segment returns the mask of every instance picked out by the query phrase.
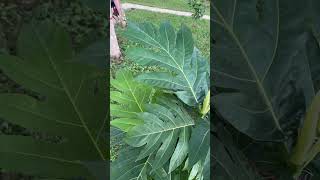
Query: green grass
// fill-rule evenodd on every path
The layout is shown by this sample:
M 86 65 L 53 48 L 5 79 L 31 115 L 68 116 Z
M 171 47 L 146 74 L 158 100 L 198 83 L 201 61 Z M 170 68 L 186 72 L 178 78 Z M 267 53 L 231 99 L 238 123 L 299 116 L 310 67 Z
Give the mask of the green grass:
M 170 9 L 175 10 L 184 11 L 188 11 L 192 12 L 192 8 L 190 8 L 188 4 L 188 0 L 123 0 L 122 3 L 129 2 L 127 3 L 132 3 L 144 5 L 155 7 Z M 210 14 L 210 7 L 208 1 L 206 4 L 207 6 L 205 14 L 208 15 Z
M 165 21 L 169 21 L 177 30 L 183 24 L 187 25 L 191 29 L 195 43 L 196 47 L 202 52 L 203 56 L 209 59 L 210 55 L 210 22 L 207 20 L 195 20 L 190 17 L 185 17 L 166 14 L 155 13 L 146 11 L 136 10 L 130 10 L 132 11 L 127 11 L 126 15 L 128 20 L 134 22 L 143 22 L 147 21 L 152 23 L 158 26 L 161 22 Z M 135 43 L 129 42 L 126 38 L 121 35 L 121 28 L 118 28 L 118 38 L 121 50 L 124 56 L 124 63 L 119 65 L 113 64 L 111 66 L 111 73 L 114 74 L 117 69 L 124 67 L 129 69 L 135 74 L 140 73 L 138 72 L 152 71 L 156 70 L 156 67 L 142 67 L 138 65 L 131 62 L 129 58 L 125 56 L 125 52 L 129 47 L 133 47 L 137 46 Z

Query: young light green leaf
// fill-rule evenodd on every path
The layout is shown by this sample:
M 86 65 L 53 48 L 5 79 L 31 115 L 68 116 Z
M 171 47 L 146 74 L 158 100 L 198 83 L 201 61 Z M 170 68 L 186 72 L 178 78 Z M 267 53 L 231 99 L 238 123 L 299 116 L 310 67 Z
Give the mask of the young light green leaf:
M 111 104 L 111 115 L 120 119 L 114 119 L 110 124 L 121 129 L 124 131 L 128 131 L 132 127 L 136 125 L 141 124 L 141 120 L 137 120 L 137 113 L 143 112 L 145 104 L 149 102 L 152 92 L 152 88 L 142 84 L 134 80 L 132 73 L 123 69 L 116 72 L 116 78 L 111 80 L 111 85 L 118 90 L 116 91 L 110 91 L 110 99 L 116 103 Z
M 197 177 L 199 172 L 200 172 L 202 167 L 201 166 L 201 161 L 200 161 L 194 165 L 191 170 L 190 174 L 188 178 L 188 180 L 193 180 L 197 178 L 195 177 Z
M 202 119 L 210 110 L 210 98 L 211 98 L 210 94 L 210 90 L 209 90 L 203 102 L 203 104 L 201 109 Z
M 305 116 L 303 125 L 297 140 L 297 142 L 293 150 L 292 154 L 290 158 L 290 162 L 296 167 L 296 170 L 295 175 L 298 177 L 303 169 L 305 167 L 311 162 L 320 151 L 320 143 L 316 141 L 319 137 L 320 117 L 320 90 L 316 95 L 313 101 L 307 111 Z
M 120 129 L 125 132 L 128 132 L 129 129 L 137 125 L 143 124 L 143 121 L 138 119 L 122 118 L 118 118 L 116 119 L 111 121 L 110 123 L 111 125 Z

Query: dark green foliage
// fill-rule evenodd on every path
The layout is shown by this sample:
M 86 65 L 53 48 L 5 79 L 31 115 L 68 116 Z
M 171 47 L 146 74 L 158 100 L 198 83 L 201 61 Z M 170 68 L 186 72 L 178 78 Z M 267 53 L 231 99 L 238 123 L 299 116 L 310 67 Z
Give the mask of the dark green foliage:
M 189 0 L 188 5 L 189 3 L 189 5 L 194 11 L 193 16 L 195 19 L 199 19 L 200 18 L 204 15 L 206 8 L 205 0 Z
M 59 142 L 46 141 L 28 136 L 6 135 L 0 135 L 0 141 L 3 146 L 0 150 L 0 167 L 9 170 L 15 170 L 31 174 L 60 178 L 82 176 L 92 180 L 95 175 L 88 166 L 94 162 L 106 164 L 106 142 L 103 136 L 103 127 L 107 112 L 104 107 L 106 103 L 105 84 L 104 78 L 98 79 L 94 78 L 96 74 L 100 72 L 96 69 L 80 64 L 70 62 L 73 56 L 73 52 L 69 35 L 61 28 L 55 24 L 49 22 L 40 24 L 32 23 L 24 27 L 18 39 L 17 56 L 7 55 L 1 55 L 0 68 L 11 78 L 21 85 L 42 95 L 44 99 L 37 99 L 26 95 L 9 93 L 0 94 L 0 116 L 10 122 L 32 130 L 41 132 L 60 137 Z
M 53 0 L 55 1 L 48 0 L 40 1 L 36 0 L 32 1 L 0 1 L 0 54 L 17 54 L 17 46 L 16 46 L 19 33 L 21 33 L 23 25 L 29 23 L 32 19 L 35 20 L 45 21 L 49 19 L 54 22 L 63 27 L 71 34 L 72 44 L 78 51 L 85 47 L 99 37 L 106 35 L 106 19 L 104 14 L 91 9 L 84 4 L 80 4 L 78 0 L 69 1 Z M 49 142 L 61 142 L 61 136 L 60 136 L 37 129 L 27 129 L 16 124 L 0 119 L 0 134 L 25 136 L 39 140 Z M 43 100 L 43 96 L 39 96 L 39 94 L 18 84 L 0 70 L 0 93 L 12 93 L 25 94 L 35 98 L 38 100 Z M 1 178 L 27 178 L 27 176 L 20 176 L 8 173 L 3 169 L 4 174 L 1 174 Z
M 214 142 L 215 147 L 212 151 L 212 155 L 214 160 L 212 163 L 213 169 L 210 170 L 215 173 L 212 174 L 214 178 L 220 180 L 239 179 L 256 180 L 263 179 L 255 172 L 253 167 L 250 167 L 250 165 L 242 152 L 235 146 L 231 135 L 223 126 L 219 125 L 215 134 L 210 138 L 213 138 L 212 142 Z
M 79 4 L 81 3 L 77 0 L 68 1 L 58 0 L 53 1 L 49 0 L 40 1 L 36 0 L 27 2 L 34 2 L 30 4 L 25 4 L 20 1 L 0 1 L 0 54 L 6 53 L 15 55 L 17 47 L 16 47 L 18 35 L 21 30 L 22 25 L 28 23 L 33 19 L 44 21 L 49 19 L 66 28 L 66 29 L 71 35 L 73 45 L 77 50 L 81 49 L 102 36 L 106 37 L 106 20 L 105 15 L 89 8 L 84 4 Z M 23 87 L 6 76 L 0 69 L 0 93 L 7 92 L 23 94 L 27 94 L 33 97 L 37 97 L 37 94 Z M 7 134 L 12 133 L 33 134 L 25 129 L 11 124 L 7 122 L 1 121 L 0 126 L 2 132 Z M 101 57 L 94 61 L 99 67 L 104 67 L 106 65 L 97 64 L 105 62 L 105 60 L 101 61 Z M 85 61 L 84 54 L 76 58 L 79 61 Z M 103 50 L 99 49 L 94 52 L 103 52 Z M 88 53 L 84 51 L 82 54 Z
M 73 46 L 77 49 L 81 49 L 97 39 L 106 39 L 107 35 L 107 31 L 108 25 L 107 16 L 103 13 L 94 9 L 92 9 L 85 3 L 80 3 L 79 0 L 75 0 L 71 1 L 60 1 L 52 2 L 50 1 L 42 3 L 33 11 L 33 18 L 39 20 L 44 20 L 48 19 L 58 24 L 67 30 L 71 34 Z M 106 10 L 107 6 L 106 2 L 103 1 L 104 5 L 100 6 Z
M 213 21 L 215 28 L 213 32 L 213 60 L 213 66 L 211 70 L 215 85 L 219 92 L 214 94 L 214 105 L 217 112 L 228 125 L 232 125 L 232 131 L 236 132 L 234 138 L 242 138 L 237 146 L 246 147 L 246 151 L 251 152 L 246 154 L 258 168 L 259 173 L 265 176 L 268 172 L 277 179 L 287 177 L 292 178 L 291 165 L 287 161 L 292 151 L 292 147 L 296 145 L 297 133 L 306 112 L 319 89 L 320 51 L 318 35 L 319 31 L 319 2 L 314 0 L 302 1 L 255 0 L 241 1 L 231 0 L 227 1 L 217 0 L 213 2 Z M 259 165 L 260 158 L 273 164 L 272 169 Z M 249 142 L 256 145 L 247 144 L 246 137 L 239 134 L 244 134 L 250 137 Z M 272 154 L 282 158 L 272 158 Z M 310 143 L 315 138 L 310 136 Z M 262 148 L 259 152 L 252 150 Z M 268 143 L 260 141 L 270 141 Z
M 23 24 L 29 22 L 33 19 L 40 20 L 50 20 L 58 24 L 67 30 L 71 34 L 73 46 L 77 48 L 85 47 L 92 41 L 100 37 L 106 37 L 107 33 L 106 29 L 108 25 L 106 15 L 96 10 L 89 7 L 85 3 L 81 3 L 80 0 L 62 1 L 64 0 L 50 0 L 36 1 L 30 5 L 25 5 L 17 1 L 0 2 L 0 39 L 4 38 L 4 41 L 0 41 L 0 49 L 3 48 L 8 52 L 15 52 L 15 47 L 17 38 Z M 104 6 L 104 10 L 107 5 Z

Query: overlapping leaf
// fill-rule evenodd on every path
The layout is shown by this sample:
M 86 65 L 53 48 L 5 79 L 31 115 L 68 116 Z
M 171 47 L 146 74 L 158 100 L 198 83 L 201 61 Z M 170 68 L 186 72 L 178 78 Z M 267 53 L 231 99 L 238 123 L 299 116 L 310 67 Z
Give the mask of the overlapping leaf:
M 140 148 L 134 148 L 128 147 L 128 149 L 125 149 L 119 152 L 120 156 L 116 161 L 111 164 L 111 179 L 114 180 L 126 180 L 130 179 L 141 180 L 146 180 L 151 177 L 152 177 L 156 180 L 169 180 L 169 177 L 167 173 L 161 168 L 151 173 L 152 167 L 152 163 L 151 156 L 145 158 L 138 161 L 136 159 L 139 154 L 140 150 Z
M 206 157 L 209 150 L 210 144 L 210 126 L 208 122 L 206 121 L 200 121 L 200 123 L 199 123 L 193 128 L 192 133 L 189 144 L 190 147 L 194 147 L 192 148 L 190 148 L 189 155 L 189 166 L 192 166 L 200 160 L 202 161 L 202 164 L 204 162 Z
M 106 99 L 105 83 L 104 79 L 91 78 L 100 73 L 97 69 L 80 64 L 70 63 L 73 54 L 69 37 L 62 29 L 54 24 L 49 23 L 38 24 L 32 23 L 24 27 L 18 41 L 18 56 L 0 55 L 0 67 L 5 73 L 19 84 L 28 89 L 35 91 L 45 98 L 41 100 L 25 95 L 15 94 L 0 94 L 0 116 L 12 123 L 20 125 L 34 131 L 47 133 L 49 135 L 62 137 L 62 140 L 58 143 L 43 141 L 35 139 L 29 136 L 22 136 L 0 135 L 0 141 L 1 145 L 0 152 L 0 167 L 5 169 L 23 172 L 30 174 L 35 174 L 60 178 L 65 177 L 77 177 L 82 176 L 90 179 L 94 179 L 94 175 L 86 168 L 87 162 L 106 163 L 105 141 L 102 137 L 104 136 L 103 129 L 106 119 L 107 109 L 105 109 Z
M 266 1 L 258 1 L 253 0 L 245 1 L 238 1 L 234 0 L 230 1 L 216 0 L 213 4 L 213 18 L 215 29 L 213 30 L 214 46 L 214 64 L 212 69 L 214 81 L 216 86 L 235 90 L 234 93 L 223 93 L 215 96 L 214 101 L 216 107 L 220 114 L 235 127 L 242 132 L 258 140 L 271 140 L 275 141 L 284 140 L 285 131 L 284 126 L 291 123 L 299 110 L 305 109 L 304 104 L 309 105 L 314 95 L 314 91 L 312 79 L 310 72 L 310 66 L 305 47 L 305 43 L 307 39 L 307 26 L 305 21 L 308 9 L 304 8 L 305 2 L 297 1 L 292 2 L 287 0 L 283 1 L 274 0 Z
M 197 163 L 193 164 L 191 167 L 187 167 L 190 166 L 189 161 L 189 159 L 188 158 L 185 164 L 184 170 L 185 170 L 189 169 L 188 180 L 199 180 L 197 179 L 205 180 L 209 180 L 210 178 L 210 150 L 208 150 L 206 154 L 205 158 L 199 158 Z
M 319 61 L 320 55 L 320 24 L 319 20 L 320 12 L 319 10 L 320 6 L 320 2 L 316 0 L 310 0 L 310 4 L 311 18 L 310 16 L 311 22 L 311 29 L 307 40 L 306 47 L 307 53 L 306 53 L 309 60 L 309 63 L 310 71 L 312 75 L 312 80 L 314 84 L 315 92 L 316 92 L 320 90 L 320 65 Z
M 111 115 L 118 118 L 112 120 L 111 125 L 117 127 L 126 132 L 132 127 L 143 122 L 137 118 L 137 113 L 144 112 L 145 104 L 150 102 L 150 100 L 152 93 L 152 88 L 138 82 L 134 79 L 132 73 L 126 70 L 118 70 L 116 74 L 116 78 L 111 81 L 112 86 L 118 90 L 116 91 L 111 91 L 110 96 L 112 101 L 116 102 L 111 105 Z
M 157 65 L 167 69 L 169 72 L 144 73 L 137 77 L 137 79 L 151 85 L 166 89 L 172 90 L 186 105 L 194 106 L 198 105 L 204 98 L 209 88 L 209 66 L 207 61 L 201 56 L 199 52 L 194 46 L 194 44 L 191 31 L 186 26 L 182 25 L 179 31 L 176 33 L 173 27 L 168 23 L 166 22 L 161 24 L 159 29 L 150 23 L 146 23 L 138 25 L 131 23 L 129 23 L 127 31 L 124 34 L 131 40 L 146 46 L 143 48 L 130 48 L 126 54 L 129 58 L 140 65 Z
M 134 147 L 140 147 L 144 146 L 139 155 L 138 160 L 142 159 L 150 155 L 155 152 L 156 153 L 154 162 L 153 163 L 153 168 L 157 169 L 161 167 L 170 160 L 170 172 L 177 168 L 184 160 L 186 157 L 189 149 L 188 144 L 188 140 L 190 135 L 190 129 L 194 124 L 193 120 L 183 108 L 175 103 L 168 99 L 163 100 L 159 100 L 159 104 L 150 104 L 146 106 L 146 112 L 140 114 L 138 117 L 144 120 L 144 124 L 133 127 L 128 133 L 126 138 L 126 142 L 130 145 Z
M 121 96 L 128 96 L 121 89 L 116 87 L 120 92 L 110 94 L 112 99 L 116 100 L 119 105 L 124 104 L 125 108 L 117 108 L 115 112 L 120 116 L 129 116 L 128 118 L 132 120 L 139 120 L 144 123 L 131 125 L 130 128 L 121 125 L 123 130 L 127 131 L 125 140 L 132 147 L 139 149 L 138 153 L 131 156 L 137 164 L 133 164 L 126 166 L 122 173 L 113 172 L 116 178 L 127 172 L 132 168 L 143 167 L 149 167 L 145 169 L 141 168 L 135 170 L 144 174 L 142 180 L 150 177 L 157 179 L 191 179 L 199 178 L 209 179 L 208 170 L 209 160 L 206 156 L 209 150 L 209 139 L 207 135 L 209 130 L 209 126 L 197 126 L 181 102 L 175 100 L 177 97 L 187 105 L 199 107 L 208 92 L 209 67 L 207 61 L 203 59 L 197 49 L 194 46 L 191 31 L 183 25 L 177 35 L 170 23 L 164 23 L 160 26 L 160 30 L 156 29 L 153 25 L 148 23 L 137 25 L 130 23 L 128 29 L 125 33 L 129 39 L 144 45 L 144 48 L 137 48 L 131 49 L 125 54 L 131 59 L 141 65 L 156 65 L 161 67 L 164 72 L 148 73 L 141 73 L 136 79 L 148 85 L 162 88 L 167 91 L 160 91 L 153 102 L 147 101 L 141 102 L 139 106 L 134 106 L 133 111 L 127 111 L 127 100 L 122 101 L 129 98 L 118 98 Z M 190 157 L 192 165 L 183 171 L 182 169 Z M 163 93 L 168 91 L 175 92 L 176 96 L 171 96 L 163 95 Z M 141 179 L 136 175 L 125 176 L 126 178 Z M 202 114 L 206 114 L 208 107 L 207 102 Z M 134 82 L 132 86 L 137 86 L 137 82 L 133 80 L 131 74 L 130 78 Z M 193 150 L 189 149 L 190 145 L 198 147 Z M 147 161 L 148 166 L 140 166 Z M 135 99 L 142 99 L 145 97 L 141 96 Z M 125 80 L 122 78 L 121 83 Z M 111 96 L 117 97 L 116 99 Z
M 223 127 L 219 127 L 218 132 L 214 135 L 210 137 L 213 138 L 214 148 L 211 155 L 214 161 L 212 165 L 213 169 L 212 170 L 214 179 L 221 180 L 256 180 L 263 179 L 255 172 L 254 172 L 253 168 L 249 166 L 249 164 L 247 160 L 244 156 L 241 151 L 234 146 L 231 135 Z

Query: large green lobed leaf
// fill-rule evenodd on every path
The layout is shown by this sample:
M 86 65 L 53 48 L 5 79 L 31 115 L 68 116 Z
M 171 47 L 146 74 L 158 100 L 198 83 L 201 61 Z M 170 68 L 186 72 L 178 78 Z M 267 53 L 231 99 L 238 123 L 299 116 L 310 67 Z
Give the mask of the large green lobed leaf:
M 116 127 L 126 132 L 131 128 L 144 122 L 137 118 L 138 113 L 144 112 L 145 108 L 144 106 L 151 101 L 153 90 L 152 88 L 146 85 L 136 81 L 133 76 L 132 73 L 127 70 L 122 69 L 117 71 L 115 79 L 112 79 L 111 82 L 112 87 L 116 89 L 110 92 L 110 97 L 113 102 L 110 106 L 111 111 L 111 115 L 116 119 L 111 120 L 111 125 Z
M 151 174 L 152 168 L 153 170 L 152 161 L 152 157 L 150 156 L 141 160 L 137 161 L 136 158 L 139 154 L 140 148 L 137 148 L 127 147 L 127 149 L 123 149 L 120 153 L 119 152 L 120 156 L 116 161 L 111 164 L 111 179 L 114 180 L 126 180 L 131 179 L 142 180 L 146 180 L 151 177 L 156 180 L 169 180 L 171 176 L 167 174 L 163 168 L 158 169 L 154 171 Z
M 152 177 L 155 179 L 163 179 L 178 178 L 188 179 L 200 178 L 209 179 L 210 174 L 209 172 L 210 166 L 209 151 L 209 123 L 202 121 L 197 125 L 179 102 L 165 97 L 157 98 L 156 104 L 149 104 L 145 105 L 145 111 L 139 114 L 138 118 L 143 120 L 143 124 L 136 125 L 129 129 L 125 139 L 132 150 L 131 152 L 125 150 L 120 152 L 120 157 L 115 162 L 111 164 L 112 169 L 111 174 L 112 179 L 144 179 Z M 187 167 L 183 169 L 184 165 Z
M 20 125 L 30 130 L 47 134 L 51 136 L 60 136 L 63 140 L 58 143 L 44 141 L 28 136 L 22 136 L 0 135 L 0 167 L 4 169 L 18 171 L 37 175 L 61 178 L 66 178 L 83 176 L 89 179 L 96 179 L 87 167 L 89 162 L 97 162 L 106 167 L 107 150 L 104 130 L 105 122 L 108 118 L 105 106 L 107 98 L 105 89 L 106 83 L 105 78 L 93 78 L 100 73 L 96 68 L 69 62 L 74 57 L 69 36 L 58 26 L 49 22 L 38 24 L 33 22 L 23 28 L 18 40 L 18 56 L 0 55 L 0 68 L 11 78 L 24 87 L 40 94 L 44 98 L 40 100 L 23 94 L 0 94 L 0 116 L 12 123 Z
M 209 179 L 210 160 L 209 151 L 209 123 L 197 117 L 196 112 L 190 112 L 201 106 L 209 90 L 209 66 L 207 61 L 201 56 L 199 51 L 194 47 L 192 35 L 190 31 L 186 26 L 182 26 L 180 30 L 176 33 L 174 29 L 169 23 L 166 22 L 161 24 L 159 29 L 149 23 L 140 24 L 138 25 L 130 23 L 125 34 L 131 40 L 144 46 L 143 48 L 131 48 L 126 52 L 126 56 L 135 62 L 141 65 L 148 66 L 154 65 L 160 67 L 161 72 L 142 73 L 135 78 L 129 73 L 121 70 L 117 72 L 115 80 L 112 84 L 117 90 L 111 93 L 111 99 L 116 102 L 111 109 L 113 116 L 119 118 L 112 121 L 111 124 L 127 132 L 125 142 L 132 147 L 135 152 L 131 156 L 121 151 L 120 156 L 130 158 L 130 163 L 124 159 L 120 158 L 112 164 L 112 178 L 115 179 L 190 179 Z M 157 87 L 157 93 L 153 94 L 146 89 L 147 85 L 153 87 Z M 121 170 L 116 169 L 121 166 L 125 167 Z M 175 96 L 169 95 L 169 93 L 177 95 Z M 145 97 L 153 97 L 150 99 Z M 199 120 L 199 123 L 194 122 Z
M 314 58 L 319 51 L 309 52 L 315 49 L 319 50 L 319 46 L 315 44 L 315 40 L 311 33 L 310 24 L 307 20 L 309 13 L 305 5 L 311 5 L 312 0 L 305 2 L 300 1 L 278 0 L 263 1 L 251 0 L 240 1 L 232 0 L 216 0 L 213 4 L 213 20 L 215 28 L 213 32 L 213 39 L 214 61 L 212 70 L 215 86 L 233 90 L 233 92 L 223 91 L 214 97 L 214 103 L 219 113 L 238 130 L 257 140 L 282 141 L 286 139 L 286 128 L 292 124 L 299 111 L 304 110 L 310 103 L 318 87 L 314 74 L 318 74 L 319 70 Z M 311 46 L 307 49 L 306 41 Z
M 194 124 L 193 120 L 184 109 L 180 107 L 169 99 L 165 99 L 163 100 L 159 100 L 159 104 L 150 104 L 145 107 L 147 107 L 146 112 L 140 114 L 139 118 L 143 120 L 144 124 L 133 127 L 128 133 L 126 138 L 126 142 L 131 146 L 135 147 L 139 147 L 144 146 L 139 155 L 137 160 L 139 160 L 148 156 L 155 152 L 155 160 L 153 166 L 154 169 L 157 169 L 161 167 L 170 160 L 170 168 L 169 173 L 178 167 L 185 159 L 189 150 L 189 146 L 188 143 L 190 135 L 190 129 Z
M 132 48 L 127 51 L 126 54 L 130 59 L 139 64 L 145 66 L 156 65 L 165 68 L 167 72 L 160 72 L 144 73 L 137 77 L 137 79 L 148 84 L 165 89 L 173 91 L 183 102 L 190 106 L 197 106 L 202 102 L 209 89 L 209 66 L 207 60 L 203 58 L 198 50 L 194 47 L 194 43 L 191 31 L 183 24 L 177 34 L 169 22 L 165 22 L 161 24 L 159 29 L 150 23 L 137 24 L 129 23 L 127 29 L 124 33 L 128 39 L 138 43 L 144 46 L 143 48 Z

